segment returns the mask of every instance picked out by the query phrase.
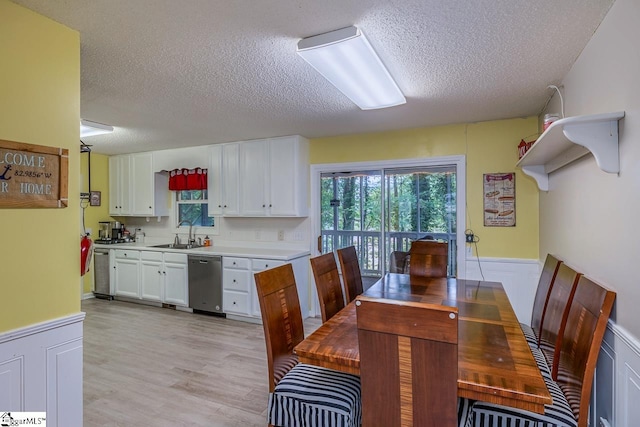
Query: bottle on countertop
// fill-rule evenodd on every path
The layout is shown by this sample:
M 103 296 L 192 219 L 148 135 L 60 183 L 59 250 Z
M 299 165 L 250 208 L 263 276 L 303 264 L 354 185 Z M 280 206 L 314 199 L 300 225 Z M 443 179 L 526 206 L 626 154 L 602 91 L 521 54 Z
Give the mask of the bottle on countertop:
M 204 242 L 204 246 L 206 247 L 211 246 L 211 240 L 208 235 L 206 235 L 203 242 Z

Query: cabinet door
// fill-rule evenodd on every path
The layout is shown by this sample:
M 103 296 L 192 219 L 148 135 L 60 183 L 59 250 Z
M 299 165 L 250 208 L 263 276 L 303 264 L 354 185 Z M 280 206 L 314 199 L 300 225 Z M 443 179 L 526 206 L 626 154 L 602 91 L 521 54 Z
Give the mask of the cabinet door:
M 269 184 L 270 216 L 308 216 L 308 197 L 309 177 L 308 140 L 295 136 L 290 137 L 276 138 L 270 140 L 269 149 Z
M 131 155 L 131 179 L 128 185 L 132 193 L 132 206 L 131 213 L 137 215 L 154 215 L 154 177 L 152 167 L 152 153 L 142 153 Z
M 131 211 L 131 197 L 129 189 L 130 173 L 130 155 L 124 155 L 122 156 L 113 156 L 109 158 L 109 211 L 110 215 L 118 215 L 129 214 Z
M 267 192 L 268 184 L 267 174 L 268 168 L 268 143 L 264 140 L 258 140 L 242 143 L 240 149 L 241 189 L 241 215 L 246 216 L 265 216 L 268 210 Z
M 164 302 L 177 305 L 188 306 L 188 268 L 186 263 L 181 263 L 165 262 L 163 271 L 164 281 Z
M 222 156 L 223 160 L 222 167 L 222 189 L 223 215 L 236 216 L 240 214 L 239 203 L 239 143 L 233 143 L 231 144 L 224 144 L 222 148 Z
M 258 259 L 252 259 L 252 269 L 250 291 L 252 298 L 252 309 L 251 314 L 256 317 L 261 318 L 261 313 L 259 301 L 257 295 L 257 291 L 255 283 L 254 274 L 262 271 L 271 269 L 285 264 L 285 262 L 280 260 Z
M 121 259 L 116 258 L 115 263 L 115 295 L 124 296 L 134 298 L 140 298 L 139 283 L 139 260 Z
M 146 261 L 144 260 L 140 262 L 140 268 L 141 298 L 143 299 L 155 301 L 162 301 L 162 287 L 163 282 L 162 263 L 155 261 Z
M 223 183 L 225 180 L 223 173 L 223 152 L 222 145 L 216 144 L 209 147 L 208 185 L 208 216 L 223 215 Z

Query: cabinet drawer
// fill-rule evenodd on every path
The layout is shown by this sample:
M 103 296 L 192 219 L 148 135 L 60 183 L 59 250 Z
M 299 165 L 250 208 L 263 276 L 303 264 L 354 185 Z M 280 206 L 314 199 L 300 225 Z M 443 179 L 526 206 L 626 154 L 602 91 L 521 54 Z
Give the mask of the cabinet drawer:
M 284 265 L 286 262 L 278 260 L 260 259 L 252 259 L 252 270 L 255 272 L 271 269 L 276 267 Z
M 164 252 L 164 261 L 166 262 L 179 263 L 187 264 L 188 262 L 188 255 L 183 253 Z
M 250 260 L 247 258 L 225 257 L 223 257 L 223 267 L 226 268 L 242 269 L 249 270 L 250 266 Z
M 144 261 L 156 261 L 161 262 L 162 260 L 162 252 L 154 251 L 140 251 L 140 259 Z
M 226 267 L 223 271 L 223 289 L 228 290 L 233 290 L 247 292 L 249 291 L 250 273 L 246 270 L 242 270 L 226 269 Z
M 128 250 L 116 249 L 115 252 L 115 256 L 116 258 L 127 259 L 139 260 L 140 258 L 140 251 L 134 250 Z
M 245 293 L 224 290 L 223 293 L 223 311 L 226 313 L 236 313 L 246 315 L 248 314 L 249 306 L 249 295 Z

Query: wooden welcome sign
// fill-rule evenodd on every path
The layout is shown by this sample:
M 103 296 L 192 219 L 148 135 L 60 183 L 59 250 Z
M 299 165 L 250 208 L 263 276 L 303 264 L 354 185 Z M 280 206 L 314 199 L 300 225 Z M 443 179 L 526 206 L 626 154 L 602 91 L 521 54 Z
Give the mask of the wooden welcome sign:
M 62 208 L 68 206 L 68 149 L 57 148 L 9 141 L 0 140 L 0 208 Z

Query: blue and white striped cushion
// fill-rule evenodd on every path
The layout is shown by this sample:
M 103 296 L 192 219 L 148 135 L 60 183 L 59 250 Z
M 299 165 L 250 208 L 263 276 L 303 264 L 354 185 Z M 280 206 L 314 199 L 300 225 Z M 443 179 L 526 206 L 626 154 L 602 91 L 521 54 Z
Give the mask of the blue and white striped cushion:
M 551 370 L 548 365 L 544 353 L 540 349 L 536 348 L 531 348 L 532 353 L 540 371 L 546 383 L 552 380 Z
M 360 377 L 324 368 L 303 364 L 298 364 L 282 378 L 269 397 L 268 418 L 268 423 L 281 427 L 322 426 L 331 427 L 358 427 L 361 422 L 361 402 Z
M 533 347 L 537 348 L 538 346 L 538 339 L 534 331 L 531 326 L 528 325 L 523 323 L 520 323 L 521 328 L 524 335 L 529 345 L 533 348 Z
M 566 399 L 559 386 L 554 382 L 545 378 L 545 380 L 553 401 L 552 405 L 545 405 L 545 414 L 539 414 L 524 410 L 478 401 L 474 403 L 471 410 L 472 424 L 473 427 L 508 427 L 514 426 L 521 427 L 577 427 L 577 421 Z
M 471 413 L 472 406 L 474 401 L 469 399 L 463 398 L 458 398 L 457 410 L 458 412 L 458 427 L 471 427 L 472 418 Z

